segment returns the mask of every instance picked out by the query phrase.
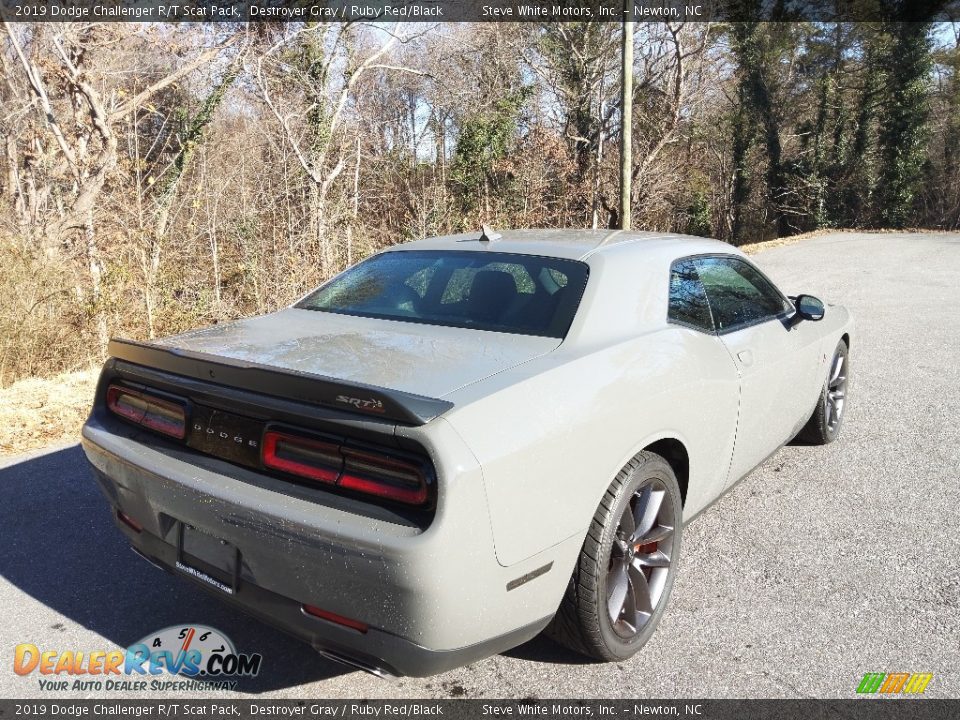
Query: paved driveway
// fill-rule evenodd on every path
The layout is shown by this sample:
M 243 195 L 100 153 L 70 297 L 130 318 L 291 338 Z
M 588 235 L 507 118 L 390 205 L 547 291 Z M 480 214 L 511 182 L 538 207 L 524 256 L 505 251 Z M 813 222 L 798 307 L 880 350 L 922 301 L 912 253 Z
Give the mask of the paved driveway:
M 228 633 L 240 650 L 264 654 L 263 674 L 239 689 L 266 697 L 687 697 L 850 697 L 864 672 L 933 672 L 928 697 L 960 697 L 960 271 L 960 235 L 838 234 L 808 240 L 757 254 L 756 261 L 789 293 L 809 292 L 850 307 L 858 325 L 852 343 L 852 399 L 841 440 L 827 448 L 788 447 L 780 451 L 686 529 L 680 572 L 669 610 L 651 643 L 629 663 L 590 665 L 541 638 L 510 652 L 437 677 L 385 682 L 321 659 L 311 649 L 236 612 L 183 581 L 154 569 L 132 554 L 115 530 L 76 445 L 17 460 L 0 469 L 0 697 L 39 697 L 36 676 L 20 678 L 11 671 L 13 647 L 23 641 L 58 650 L 124 647 L 154 630 L 185 622 L 209 624 Z

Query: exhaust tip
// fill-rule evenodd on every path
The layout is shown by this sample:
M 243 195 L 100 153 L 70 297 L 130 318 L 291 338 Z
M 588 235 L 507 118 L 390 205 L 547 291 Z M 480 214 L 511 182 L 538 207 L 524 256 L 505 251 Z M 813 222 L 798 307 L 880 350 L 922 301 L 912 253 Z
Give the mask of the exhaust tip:
M 135 547 L 130 546 L 131 551 L 145 561 L 154 567 L 165 572 L 170 572 L 170 570 L 153 559 L 145 554 Z
M 349 657 L 333 651 L 317 648 L 316 651 L 322 656 L 328 659 L 375 676 L 381 679 L 392 681 L 398 679 L 398 677 L 385 669 Z

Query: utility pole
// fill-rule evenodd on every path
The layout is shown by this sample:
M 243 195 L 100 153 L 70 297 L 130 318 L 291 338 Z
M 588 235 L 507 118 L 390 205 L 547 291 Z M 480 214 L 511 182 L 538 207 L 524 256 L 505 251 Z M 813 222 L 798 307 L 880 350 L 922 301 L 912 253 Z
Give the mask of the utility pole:
M 621 129 L 621 153 L 620 202 L 621 229 L 628 231 L 631 227 L 631 215 L 632 147 L 632 119 L 634 22 L 626 19 L 623 23 L 622 42 L 622 89 L 621 106 L 622 110 Z M 628 8 L 631 0 L 625 0 L 624 10 L 628 17 L 632 17 L 632 8 Z

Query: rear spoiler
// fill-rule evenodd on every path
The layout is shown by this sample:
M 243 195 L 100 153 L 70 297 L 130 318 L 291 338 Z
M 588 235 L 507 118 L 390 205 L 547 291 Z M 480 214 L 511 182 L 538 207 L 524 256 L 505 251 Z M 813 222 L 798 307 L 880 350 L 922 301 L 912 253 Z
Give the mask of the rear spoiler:
M 121 339 L 112 339 L 108 346 L 109 355 L 117 359 L 199 380 L 301 402 L 313 404 L 372 417 L 384 418 L 402 424 L 418 426 L 427 423 L 454 406 L 451 402 L 380 387 L 351 382 L 297 370 L 276 367 L 198 352 Z

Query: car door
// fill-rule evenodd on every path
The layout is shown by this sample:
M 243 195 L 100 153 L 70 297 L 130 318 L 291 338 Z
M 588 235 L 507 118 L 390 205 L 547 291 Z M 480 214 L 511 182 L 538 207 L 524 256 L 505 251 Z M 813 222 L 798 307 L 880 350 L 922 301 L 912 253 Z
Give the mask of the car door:
M 739 375 L 734 362 L 722 341 L 718 338 L 704 288 L 699 279 L 693 257 L 673 261 L 670 271 L 668 322 L 679 330 L 678 339 L 691 363 L 690 372 L 695 381 L 676 396 L 677 402 L 689 403 L 696 411 L 696 447 L 691 448 L 691 468 L 695 468 L 697 479 L 696 487 L 692 483 L 684 507 L 694 512 L 718 496 L 725 487 L 734 446 L 739 406 Z
M 727 480 L 728 485 L 741 478 L 764 460 L 781 445 L 790 440 L 801 418 L 813 409 L 804 391 L 817 367 L 819 348 L 807 333 L 793 331 L 793 324 L 787 319 L 795 313 L 792 303 L 752 264 L 740 257 L 720 255 L 697 258 L 696 267 L 707 296 L 718 335 L 733 359 L 740 375 L 740 405 L 733 454 Z

